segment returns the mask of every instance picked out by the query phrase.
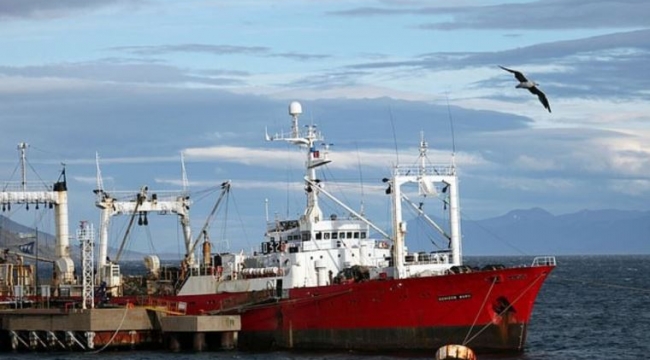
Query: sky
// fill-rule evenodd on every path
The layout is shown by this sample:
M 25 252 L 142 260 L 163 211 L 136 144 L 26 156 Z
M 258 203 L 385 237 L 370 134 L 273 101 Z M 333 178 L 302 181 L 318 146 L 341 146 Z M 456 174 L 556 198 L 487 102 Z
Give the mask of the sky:
M 18 142 L 28 142 L 26 175 L 29 181 L 53 183 L 65 165 L 69 191 L 71 228 L 83 219 L 99 224 L 99 210 L 94 206 L 98 157 L 105 191 L 134 193 L 146 184 L 152 191 L 181 191 L 181 157 L 182 153 L 193 201 L 191 217 L 194 229 L 201 227 L 218 194 L 218 184 L 227 179 L 233 182 L 228 221 L 238 223 L 240 230 L 215 235 L 234 248 L 255 248 L 262 237 L 266 218 L 297 217 L 304 208 L 301 154 L 287 145 L 264 142 L 264 134 L 289 130 L 288 103 L 299 100 L 303 108 L 301 124 L 316 124 L 331 145 L 332 163 L 323 171 L 327 178 L 350 186 L 345 196 L 354 208 L 363 208 L 370 218 L 386 225 L 386 200 L 380 180 L 397 161 L 412 161 L 422 133 L 436 162 L 448 163 L 453 152 L 461 179 L 461 207 L 464 218 L 477 220 L 502 215 L 511 210 L 539 207 L 557 215 L 588 209 L 648 210 L 650 187 L 650 2 L 639 0 L 617 1 L 569 0 L 523 1 L 426 1 L 186 0 L 13 0 L 0 2 L 0 183 L 21 181 Z M 177 219 L 154 216 L 147 230 L 134 230 L 134 249 L 172 250 L 179 235 Z M 498 65 L 522 71 L 547 94 L 552 112 L 546 111 L 534 95 L 516 87 L 516 79 Z M 6 215 L 32 226 L 49 215 L 14 208 Z M 125 225 L 110 232 L 117 243 Z

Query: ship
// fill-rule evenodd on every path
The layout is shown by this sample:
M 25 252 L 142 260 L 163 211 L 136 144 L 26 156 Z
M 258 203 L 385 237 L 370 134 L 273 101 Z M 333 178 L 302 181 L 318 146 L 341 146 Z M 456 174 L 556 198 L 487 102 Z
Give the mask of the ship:
M 24 173 L 27 144 L 20 143 L 22 178 L 19 183 L 4 185 L 0 197 L 4 210 L 13 205 L 54 208 L 56 232 L 51 282 L 34 280 L 39 265 L 24 262 L 31 257 L 44 262 L 42 254 L 29 255 L 23 248 L 3 250 L 0 260 L 0 304 L 11 309 L 64 307 L 62 314 L 96 314 L 85 309 L 123 307 L 122 318 L 139 307 L 161 311 L 167 316 L 233 316 L 241 325 L 232 343 L 242 350 L 281 349 L 388 352 L 423 352 L 429 354 L 449 344 L 465 345 L 478 353 L 524 352 L 537 294 L 556 265 L 554 256 L 539 256 L 522 265 L 485 264 L 479 268 L 463 263 L 458 171 L 453 154 L 447 162 L 438 165 L 429 158 L 427 141 L 420 135 L 418 150 L 409 164 L 396 163 L 378 187 L 390 204 L 390 225 L 379 226 L 365 216 L 363 209 L 357 211 L 333 194 L 337 184 L 324 180 L 331 149 L 314 123 L 300 127 L 301 103 L 290 102 L 291 127 L 286 131 L 265 136 L 267 141 L 286 143 L 303 151 L 305 209 L 298 217 L 266 219 L 265 231 L 257 249 L 250 252 L 214 252 L 209 236 L 209 223 L 234 186 L 226 180 L 205 223 L 193 239 L 189 218 L 191 200 L 188 192 L 152 192 L 147 186 L 124 196 L 104 189 L 97 155 L 96 207 L 100 209 L 99 244 L 94 246 L 94 230 L 84 221 L 76 232 L 81 246 L 81 273 L 76 272 L 69 242 L 67 188 L 64 168 L 58 181 L 46 188 L 31 186 Z M 135 224 L 147 226 L 149 213 L 178 216 L 185 244 L 184 257 L 178 266 L 163 265 L 157 255 L 144 256 L 146 275 L 122 274 L 121 259 L 130 228 Z M 34 350 L 41 335 L 60 342 L 88 338 L 86 347 L 114 344 L 143 344 L 163 338 L 154 329 L 147 332 L 128 331 L 120 326 L 100 332 L 75 329 L 64 334 L 43 331 L 9 332 L 5 339 L 13 350 L 22 345 Z M 129 215 L 129 224 L 118 252 L 109 258 L 108 233 L 112 217 Z M 414 237 L 426 233 L 416 229 L 407 213 L 417 218 L 417 226 L 427 226 L 435 234 L 436 246 L 430 251 L 411 251 L 406 243 L 418 243 Z M 427 203 L 433 201 L 443 206 L 444 216 L 433 216 Z M 321 208 L 335 203 L 339 210 L 326 215 Z
M 527 264 L 510 267 L 492 264 L 477 268 L 463 264 L 458 172 L 453 156 L 446 164 L 435 164 L 427 157 L 428 144 L 421 135 L 416 163 L 395 165 L 383 182 L 385 195 L 390 197 L 391 213 L 390 230 L 384 230 L 332 194 L 329 183 L 319 177 L 319 171 L 332 161 L 329 147 L 315 125 L 298 126 L 303 107 L 296 101 L 290 103 L 291 129 L 276 135 L 266 134 L 266 140 L 283 142 L 296 146 L 304 152 L 304 191 L 307 206 L 298 218 L 267 220 L 265 235 L 256 251 L 249 253 L 213 252 L 204 227 L 196 239 L 192 240 L 188 217 L 188 197 L 181 196 L 165 201 L 158 195 L 149 195 L 144 188 L 133 201 L 120 202 L 99 188 L 96 205 L 102 210 L 98 267 L 102 281 L 105 306 L 168 302 L 184 314 L 241 316 L 241 329 L 237 336 L 237 347 L 247 350 L 290 349 L 388 352 L 393 351 L 432 352 L 447 344 L 462 344 L 480 352 L 523 352 L 536 298 L 545 280 L 557 265 L 554 256 L 537 256 Z M 144 258 L 149 272 L 141 286 L 147 289 L 144 293 L 128 294 L 121 286 L 120 265 L 107 260 L 105 243 L 107 224 L 114 214 L 138 214 L 140 223 L 149 211 L 177 214 L 184 231 L 187 254 L 176 272 L 161 266 L 156 255 Z M 409 223 L 402 214 L 408 210 L 433 229 L 445 244 L 431 251 L 408 251 Z M 423 200 L 442 200 L 446 209 L 445 224 L 426 213 Z M 338 214 L 324 214 L 320 205 L 325 198 L 343 209 Z M 216 206 L 230 190 L 231 182 L 224 182 Z

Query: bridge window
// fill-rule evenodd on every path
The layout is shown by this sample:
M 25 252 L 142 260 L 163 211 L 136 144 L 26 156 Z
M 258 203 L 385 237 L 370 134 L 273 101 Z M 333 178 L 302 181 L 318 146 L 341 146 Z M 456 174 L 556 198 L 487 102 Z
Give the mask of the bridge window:
M 320 240 L 322 239 L 322 235 L 321 232 L 316 232 L 315 235 L 316 240 Z
M 330 239 L 330 233 L 328 232 L 326 232 L 322 235 L 324 235 L 324 239 L 326 240 Z
M 359 239 L 359 232 L 354 232 L 354 239 Z
M 352 232 L 347 232 L 346 234 L 346 238 L 348 239 L 352 239 L 353 238 L 352 236 Z
M 339 234 L 339 238 L 341 239 L 345 239 L 345 234 L 344 232 L 340 232 Z
M 336 232 L 332 232 L 331 237 L 332 235 L 332 239 L 338 239 L 338 233 Z
M 366 237 L 366 232 L 361 232 L 360 235 L 361 235 L 361 239 L 365 239 Z

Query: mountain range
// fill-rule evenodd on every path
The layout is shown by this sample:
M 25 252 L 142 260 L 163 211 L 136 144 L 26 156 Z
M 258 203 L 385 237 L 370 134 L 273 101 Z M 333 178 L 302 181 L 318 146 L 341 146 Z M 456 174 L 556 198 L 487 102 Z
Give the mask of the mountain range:
M 465 219 L 462 224 L 464 255 L 570 255 L 621 254 L 650 254 L 650 211 L 598 210 L 583 210 L 578 212 L 560 215 L 554 215 L 540 208 L 533 208 L 525 210 L 513 210 L 502 216 L 476 221 Z

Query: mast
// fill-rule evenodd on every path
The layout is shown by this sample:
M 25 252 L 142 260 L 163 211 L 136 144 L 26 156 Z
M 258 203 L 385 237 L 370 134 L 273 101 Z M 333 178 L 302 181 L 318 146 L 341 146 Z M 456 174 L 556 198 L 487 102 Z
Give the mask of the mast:
M 302 114 L 302 108 L 300 102 L 294 101 L 289 104 L 289 113 L 292 118 L 291 137 L 285 137 L 284 135 L 266 136 L 268 141 L 274 141 L 281 140 L 298 146 L 306 150 L 305 171 L 305 187 L 307 194 L 307 205 L 303 216 L 300 222 L 307 223 L 316 223 L 322 219 L 322 212 L 319 206 L 320 181 L 316 176 L 316 168 L 332 161 L 327 158 L 327 151 L 322 153 L 315 148 L 315 143 L 324 140 L 322 136 L 317 130 L 315 125 L 311 124 L 306 126 L 306 131 L 302 134 L 299 128 L 298 121 L 299 115 Z

